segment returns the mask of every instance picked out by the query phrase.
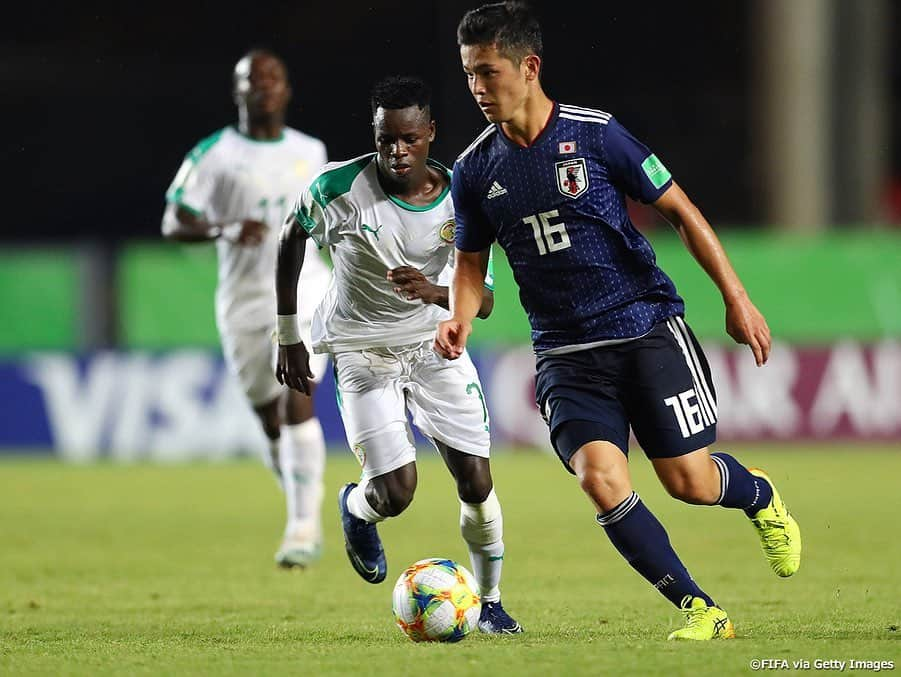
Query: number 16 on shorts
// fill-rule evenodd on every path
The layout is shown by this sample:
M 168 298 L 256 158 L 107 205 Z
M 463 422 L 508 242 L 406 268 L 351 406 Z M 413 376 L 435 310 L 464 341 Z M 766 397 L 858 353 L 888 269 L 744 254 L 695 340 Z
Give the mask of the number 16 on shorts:
M 708 416 L 699 403 L 695 389 L 691 388 L 676 395 L 663 399 L 664 404 L 672 410 L 674 414 L 683 438 L 688 438 L 700 432 L 713 422 L 708 420 Z

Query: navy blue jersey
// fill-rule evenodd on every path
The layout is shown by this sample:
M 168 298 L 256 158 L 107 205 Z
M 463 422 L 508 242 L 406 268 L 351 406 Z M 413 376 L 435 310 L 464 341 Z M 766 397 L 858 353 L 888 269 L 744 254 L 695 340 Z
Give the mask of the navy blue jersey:
M 669 173 L 655 155 L 606 112 L 556 103 L 547 125 L 530 147 L 522 147 L 509 140 L 496 124 L 489 127 L 458 158 L 453 171 L 452 188 L 456 222 L 456 248 L 468 252 L 481 251 L 497 240 L 505 251 L 520 291 L 520 298 L 531 324 L 535 352 L 563 350 L 570 347 L 642 336 L 667 317 L 684 314 L 684 305 L 669 277 L 657 265 L 653 248 L 628 218 L 625 195 L 646 203 L 655 201 L 673 184 Z

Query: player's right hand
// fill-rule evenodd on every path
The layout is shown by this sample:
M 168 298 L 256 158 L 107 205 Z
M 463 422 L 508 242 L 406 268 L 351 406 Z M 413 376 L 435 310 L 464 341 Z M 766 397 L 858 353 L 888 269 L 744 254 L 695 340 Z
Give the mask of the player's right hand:
M 770 330 L 764 317 L 745 294 L 726 302 L 726 331 L 737 343 L 748 345 L 751 349 L 758 367 L 762 366 L 767 362 L 771 348 L 772 342 Z
M 472 331 L 472 327 L 471 323 L 464 323 L 454 319 L 450 319 L 439 323 L 434 344 L 434 348 L 435 352 L 449 360 L 453 360 L 459 358 L 462 354 L 465 348 L 468 337 Z
M 278 362 L 276 370 L 276 377 L 279 383 L 301 392 L 307 395 L 311 395 L 310 380 L 314 378 L 310 367 L 310 355 L 303 342 L 286 346 L 280 345 L 278 352 Z
M 261 244 L 268 230 L 268 226 L 264 223 L 260 221 L 251 219 L 246 219 L 241 222 L 242 228 L 237 240 L 238 244 L 246 246 L 257 246 Z

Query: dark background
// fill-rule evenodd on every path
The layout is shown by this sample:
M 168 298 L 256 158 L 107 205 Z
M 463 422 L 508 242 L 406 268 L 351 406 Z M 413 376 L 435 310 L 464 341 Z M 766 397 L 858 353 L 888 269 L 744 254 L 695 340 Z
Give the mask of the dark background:
M 448 164 L 486 124 L 466 89 L 455 40 L 455 26 L 464 12 L 480 2 L 388 2 L 263 2 L 230 6 L 214 2 L 120 6 L 40 4 L 5 11 L 0 30 L 0 79 L 3 89 L 3 180 L 7 218 L 0 236 L 7 241 L 72 240 L 86 236 L 107 241 L 158 235 L 164 193 L 184 154 L 200 139 L 236 118 L 230 95 L 232 66 L 250 46 L 270 47 L 285 58 L 295 90 L 288 123 L 325 140 L 331 159 L 343 159 L 367 152 L 372 148 L 367 97 L 370 84 L 386 74 L 409 73 L 425 76 L 435 90 L 433 109 L 440 131 L 432 155 Z M 533 2 L 545 34 L 544 87 L 552 98 L 609 111 L 655 151 L 715 224 L 749 225 L 762 219 L 748 156 L 753 152 L 752 19 L 754 0 L 711 2 Z M 899 111 L 901 58 L 893 47 L 891 80 L 893 108 Z M 900 129 L 893 119 L 892 167 L 898 176 Z M 898 3 L 892 3 L 893 21 L 901 19 Z

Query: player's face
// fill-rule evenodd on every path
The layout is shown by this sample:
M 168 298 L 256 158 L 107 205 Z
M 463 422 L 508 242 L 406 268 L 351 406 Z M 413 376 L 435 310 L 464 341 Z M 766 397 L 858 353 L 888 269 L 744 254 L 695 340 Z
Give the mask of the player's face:
M 486 118 L 492 122 L 508 122 L 523 108 L 529 93 L 529 62 L 525 59 L 518 64 L 501 55 L 494 44 L 486 45 L 462 45 L 460 49 L 463 68 L 467 78 L 470 91 Z
M 237 100 L 246 106 L 249 114 L 252 118 L 265 117 L 283 113 L 287 106 L 291 92 L 284 66 L 280 60 L 268 54 L 258 54 L 241 60 L 237 65 L 235 71 L 235 91 Z
M 427 171 L 426 166 L 430 145 L 435 136 L 435 122 L 429 119 L 427 112 L 414 105 L 403 109 L 391 109 L 377 108 L 373 118 L 374 135 L 380 169 L 385 176 L 397 183 L 404 184 L 422 177 Z

